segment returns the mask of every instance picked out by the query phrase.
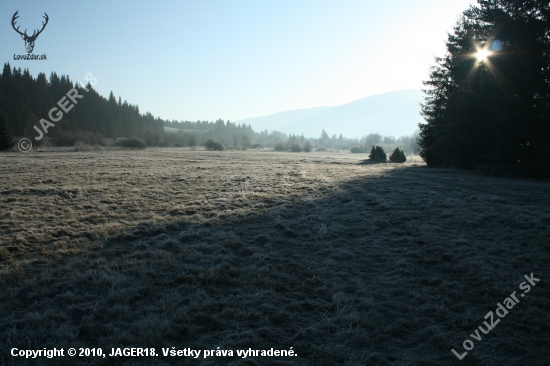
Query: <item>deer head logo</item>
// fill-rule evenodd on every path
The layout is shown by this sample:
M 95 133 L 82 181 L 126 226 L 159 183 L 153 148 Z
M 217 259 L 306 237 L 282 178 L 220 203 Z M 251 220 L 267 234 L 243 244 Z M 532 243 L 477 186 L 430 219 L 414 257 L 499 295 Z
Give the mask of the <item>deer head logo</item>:
M 45 21 L 43 24 L 42 29 L 38 30 L 34 30 L 33 34 L 30 36 L 26 34 L 27 30 L 23 33 L 19 31 L 19 25 L 16 29 L 16 20 L 19 16 L 18 15 L 18 11 L 16 11 L 12 18 L 12 26 L 15 31 L 20 34 L 25 42 L 25 46 L 28 54 L 32 53 L 36 39 L 38 36 L 44 29 L 47 24 L 49 19 L 47 14 L 44 15 Z

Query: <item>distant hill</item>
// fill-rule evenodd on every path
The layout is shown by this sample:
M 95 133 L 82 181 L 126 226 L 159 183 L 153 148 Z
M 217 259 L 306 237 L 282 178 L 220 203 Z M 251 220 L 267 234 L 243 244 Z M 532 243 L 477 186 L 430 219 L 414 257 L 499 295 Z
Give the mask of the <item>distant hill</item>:
M 367 97 L 339 106 L 291 110 L 265 116 L 249 118 L 234 122 L 250 124 L 253 130 L 259 132 L 266 129 L 269 131 L 276 130 L 286 133 L 301 135 L 302 133 L 307 137 L 318 137 L 324 128 L 329 135 L 340 134 L 350 138 L 363 136 L 372 133 L 378 133 L 384 136 L 393 136 L 397 137 L 412 134 L 417 128 L 418 123 L 422 121 L 420 114 L 420 103 L 424 101 L 421 90 L 411 89 L 405 89 Z

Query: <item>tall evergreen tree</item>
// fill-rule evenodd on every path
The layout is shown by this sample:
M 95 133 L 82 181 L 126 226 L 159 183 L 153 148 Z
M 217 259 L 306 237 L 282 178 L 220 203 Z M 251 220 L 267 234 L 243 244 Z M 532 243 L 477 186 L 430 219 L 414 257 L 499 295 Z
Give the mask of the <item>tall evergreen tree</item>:
M 63 132 L 72 133 L 88 131 L 101 134 L 106 137 L 132 136 L 145 137 L 146 133 L 152 136 L 151 141 L 160 141 L 164 135 L 163 121 L 140 114 L 138 108 L 127 103 L 121 104 L 121 97 L 117 103 L 113 92 L 108 99 L 98 94 L 89 83 L 86 87 L 89 91 L 72 82 L 69 77 L 51 72 L 49 80 L 44 73 L 39 73 L 36 79 L 32 77 L 29 71 L 11 67 L 7 62 L 3 67 L 0 79 L 0 109 L 4 110 L 12 131 L 17 136 L 24 136 L 34 131 L 28 128 L 28 121 L 35 115 L 39 119 L 43 118 L 50 120 L 48 113 L 67 92 L 73 88 L 78 89 L 78 94 L 83 96 L 69 113 L 63 113 L 61 120 L 55 123 L 55 128 L 51 128 L 48 137 L 53 137 Z
M 6 117 L 2 111 L 0 111 L 0 150 L 7 150 L 11 149 L 14 145 L 13 140 L 13 136 Z
M 452 166 L 469 169 L 479 165 L 503 165 L 522 169 L 536 175 L 550 176 L 550 2 L 541 0 L 478 0 L 478 4 L 465 11 L 446 41 L 447 53 L 443 58 L 436 58 L 437 65 L 431 69 L 430 79 L 424 83 L 426 98 L 421 111 L 427 123 L 420 125 L 419 153 L 429 166 Z

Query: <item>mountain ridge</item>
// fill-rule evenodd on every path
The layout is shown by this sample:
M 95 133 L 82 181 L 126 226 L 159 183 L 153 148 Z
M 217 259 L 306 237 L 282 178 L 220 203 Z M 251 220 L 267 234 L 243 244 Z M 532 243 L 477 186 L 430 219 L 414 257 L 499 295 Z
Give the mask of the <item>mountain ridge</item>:
M 418 123 L 422 121 L 420 114 L 420 103 L 423 102 L 422 91 L 418 89 L 403 89 L 395 91 L 365 97 L 339 106 L 324 106 L 305 109 L 297 109 L 278 112 L 273 114 L 234 121 L 236 123 L 250 124 L 255 131 L 273 130 L 300 135 L 303 133 L 305 137 L 318 137 L 323 129 L 330 135 L 335 134 L 341 134 L 346 137 L 360 137 L 372 133 L 378 133 L 385 136 L 393 136 L 397 137 L 412 134 L 417 128 Z

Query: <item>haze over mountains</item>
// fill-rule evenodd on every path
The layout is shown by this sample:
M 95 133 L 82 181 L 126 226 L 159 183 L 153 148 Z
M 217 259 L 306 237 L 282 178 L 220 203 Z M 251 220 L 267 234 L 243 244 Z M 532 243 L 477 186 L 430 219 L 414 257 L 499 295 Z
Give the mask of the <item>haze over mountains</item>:
M 392 136 L 396 137 L 410 135 L 417 129 L 418 123 L 424 121 L 420 115 L 420 103 L 424 102 L 421 90 L 413 89 L 404 89 L 363 98 L 340 106 L 322 107 L 285 111 L 265 116 L 249 118 L 234 122 L 250 124 L 253 130 L 259 132 L 266 129 L 270 131 L 277 130 L 281 132 L 299 135 L 303 133 L 305 137 L 319 137 L 323 129 L 330 135 L 336 134 L 351 138 L 360 137 L 373 133 L 378 133 L 384 136 Z

